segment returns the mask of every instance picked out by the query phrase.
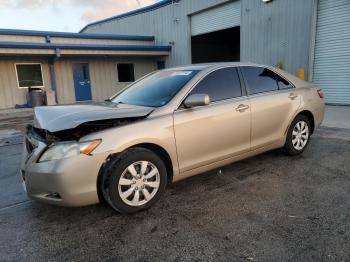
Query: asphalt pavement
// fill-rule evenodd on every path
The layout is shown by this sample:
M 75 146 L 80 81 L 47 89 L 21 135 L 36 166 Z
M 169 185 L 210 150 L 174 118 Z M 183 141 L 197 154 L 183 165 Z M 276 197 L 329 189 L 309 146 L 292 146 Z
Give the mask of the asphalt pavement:
M 18 173 L 21 149 L 21 136 L 16 134 L 7 142 L 0 145 L 0 261 L 95 261 L 99 260 L 116 261 L 350 261 L 350 129 L 323 128 L 315 133 L 307 150 L 301 156 L 293 157 L 285 156 L 279 149 L 223 167 L 221 172 L 215 170 L 178 183 L 169 187 L 159 202 L 149 210 L 131 215 L 120 215 L 104 204 L 80 208 L 64 208 L 37 203 L 28 199 L 22 189 Z

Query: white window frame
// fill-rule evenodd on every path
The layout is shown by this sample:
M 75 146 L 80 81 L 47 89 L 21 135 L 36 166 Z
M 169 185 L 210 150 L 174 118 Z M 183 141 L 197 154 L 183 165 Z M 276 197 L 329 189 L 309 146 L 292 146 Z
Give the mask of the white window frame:
M 31 88 L 44 88 L 45 86 L 44 78 L 43 74 L 43 70 L 42 63 L 16 63 L 14 64 L 15 68 L 16 76 L 17 87 L 20 89 L 25 89 L 30 87 L 26 86 L 28 87 L 21 87 L 19 84 L 18 74 L 17 69 L 17 65 L 40 65 L 41 73 L 42 80 L 43 84 L 42 86 L 31 86 Z

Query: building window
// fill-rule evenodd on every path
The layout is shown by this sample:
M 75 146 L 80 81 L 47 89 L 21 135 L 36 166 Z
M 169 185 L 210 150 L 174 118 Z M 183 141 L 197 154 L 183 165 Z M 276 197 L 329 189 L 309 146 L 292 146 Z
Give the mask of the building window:
M 42 69 L 41 64 L 37 63 L 35 64 L 15 64 L 17 79 L 18 87 L 20 88 L 39 87 L 43 87 L 44 85 L 43 80 Z
M 134 65 L 132 64 L 117 64 L 118 77 L 118 81 L 121 82 L 133 82 L 135 81 L 134 70 Z
M 157 61 L 157 69 L 160 70 L 165 69 L 165 61 Z

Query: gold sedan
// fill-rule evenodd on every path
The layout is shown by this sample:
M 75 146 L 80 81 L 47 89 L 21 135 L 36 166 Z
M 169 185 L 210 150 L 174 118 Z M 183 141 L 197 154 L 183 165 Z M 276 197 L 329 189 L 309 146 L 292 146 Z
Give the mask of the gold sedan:
M 137 81 L 104 102 L 43 107 L 36 107 L 34 125 L 28 126 L 24 145 L 21 172 L 24 187 L 30 197 L 38 201 L 65 206 L 81 206 L 106 201 L 116 210 L 123 213 L 132 213 L 149 207 L 155 203 L 164 191 L 167 184 L 273 149 L 284 148 L 287 154 L 294 155 L 302 153 L 310 142 L 310 137 L 316 128 L 320 126 L 324 115 L 324 102 L 322 90 L 313 84 L 301 80 L 281 70 L 268 66 L 244 63 L 216 63 L 172 68 L 152 73 Z

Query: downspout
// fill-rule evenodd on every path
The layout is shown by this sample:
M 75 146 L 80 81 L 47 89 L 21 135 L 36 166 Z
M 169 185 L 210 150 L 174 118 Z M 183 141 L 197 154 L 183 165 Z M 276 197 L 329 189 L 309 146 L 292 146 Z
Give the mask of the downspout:
M 51 88 L 55 93 L 55 100 L 56 104 L 58 103 L 57 94 L 57 85 L 56 81 L 55 66 L 55 61 L 57 61 L 60 57 L 60 50 L 61 49 L 57 48 L 55 50 L 55 56 L 54 58 L 49 60 L 49 68 L 51 84 Z
M 313 9 L 311 25 L 311 38 L 309 52 L 309 70 L 308 81 L 313 81 L 314 65 L 315 54 L 316 36 L 317 24 L 318 6 L 318 2 L 317 0 L 313 0 Z

